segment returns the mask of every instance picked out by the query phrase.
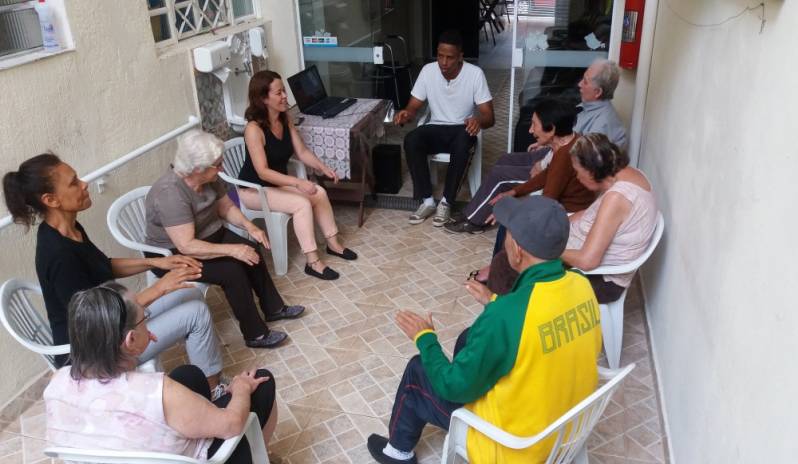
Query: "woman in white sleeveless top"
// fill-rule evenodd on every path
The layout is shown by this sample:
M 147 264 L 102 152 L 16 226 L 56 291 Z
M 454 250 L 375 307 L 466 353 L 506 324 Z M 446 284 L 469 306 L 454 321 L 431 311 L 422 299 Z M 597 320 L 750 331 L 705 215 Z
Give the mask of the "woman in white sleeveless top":
M 570 218 L 571 226 L 568 243 L 562 257 L 565 263 L 586 271 L 605 265 L 622 265 L 633 261 L 644 253 L 650 242 L 656 225 L 658 212 L 651 185 L 643 173 L 636 169 L 628 166 L 629 158 L 603 134 L 591 133 L 583 136 L 571 150 L 572 163 L 579 181 L 588 189 L 599 193 L 597 200 L 587 209 L 574 214 Z M 600 303 L 615 301 L 631 283 L 634 272 L 617 275 L 588 275 Z
M 268 442 L 276 424 L 275 383 L 267 370 L 245 372 L 235 377 L 227 388 L 228 393 L 211 403 L 209 386 L 201 370 L 194 366 L 180 366 L 168 376 L 161 372 L 151 373 L 136 373 L 136 358 L 154 338 L 147 328 L 148 313 L 131 298 L 131 294 L 121 284 L 109 282 L 94 288 L 76 293 L 69 304 L 69 329 L 72 365 L 58 369 L 43 395 L 47 413 L 47 438 L 52 445 L 82 448 L 160 452 L 178 454 L 201 460 L 211 457 L 225 439 L 242 433 L 250 411 L 257 413 L 263 430 L 264 441 Z M 227 463 L 251 462 L 248 444 L 242 440 Z

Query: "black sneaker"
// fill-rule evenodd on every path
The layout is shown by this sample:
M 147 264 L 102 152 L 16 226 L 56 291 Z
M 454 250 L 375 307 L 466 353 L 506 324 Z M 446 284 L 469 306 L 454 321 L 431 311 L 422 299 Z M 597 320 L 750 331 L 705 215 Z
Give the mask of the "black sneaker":
M 245 340 L 245 346 L 252 348 L 275 348 L 283 342 L 288 338 L 286 333 L 279 331 L 275 330 L 271 330 L 268 334 L 261 338 L 257 339 L 249 340 Z
M 269 314 L 266 317 L 266 321 L 271 322 L 283 319 L 293 319 L 297 318 L 303 314 L 305 307 L 298 305 L 291 306 L 285 306 L 279 311 L 275 313 Z
M 383 450 L 388 443 L 388 439 L 377 434 L 373 434 L 368 437 L 367 443 L 367 447 L 372 457 L 380 464 L 417 464 L 417 458 L 415 455 L 411 458 L 406 460 L 395 459 L 384 454 Z
M 477 225 L 472 223 L 467 220 L 461 220 L 463 221 L 451 222 L 444 225 L 445 230 L 450 233 L 463 233 L 480 234 L 484 232 L 489 228 L 489 226 L 483 225 Z

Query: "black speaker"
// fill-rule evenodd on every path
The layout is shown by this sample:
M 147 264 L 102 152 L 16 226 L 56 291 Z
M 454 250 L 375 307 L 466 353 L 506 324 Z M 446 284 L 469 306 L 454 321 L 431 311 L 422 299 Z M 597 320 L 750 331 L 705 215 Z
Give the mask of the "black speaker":
M 394 194 L 398 193 L 402 186 L 401 145 L 379 144 L 374 147 L 372 151 L 373 167 L 375 179 L 375 188 L 378 193 Z

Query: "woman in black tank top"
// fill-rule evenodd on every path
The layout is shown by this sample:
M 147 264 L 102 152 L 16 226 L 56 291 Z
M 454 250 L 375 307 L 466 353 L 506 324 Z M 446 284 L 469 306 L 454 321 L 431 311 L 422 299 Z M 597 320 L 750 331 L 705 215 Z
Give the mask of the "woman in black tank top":
M 315 238 L 314 224 L 318 223 L 327 243 L 327 254 L 350 260 L 356 259 L 358 255 L 341 244 L 331 205 L 324 189 L 313 182 L 290 175 L 287 168 L 291 156 L 295 154 L 300 162 L 337 182 L 337 174 L 327 166 L 305 145 L 296 129 L 287 117 L 288 104 L 284 86 L 280 76 L 273 71 L 260 71 L 253 76 L 249 85 L 249 105 L 245 115 L 248 122 L 244 135 L 246 143 L 247 157 L 238 175 L 240 179 L 264 186 L 269 208 L 273 211 L 286 213 L 292 215 L 294 230 L 307 261 L 305 272 L 309 275 L 326 280 L 336 280 L 340 275 L 324 263 L 319 255 Z M 256 189 L 241 189 L 241 200 L 249 209 L 261 209 L 260 199 Z

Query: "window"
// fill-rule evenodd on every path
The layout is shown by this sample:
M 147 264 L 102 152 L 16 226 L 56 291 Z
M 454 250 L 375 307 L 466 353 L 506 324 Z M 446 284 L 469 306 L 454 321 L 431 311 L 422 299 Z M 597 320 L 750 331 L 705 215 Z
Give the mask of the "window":
M 156 43 L 167 44 L 229 26 L 237 25 L 256 16 L 254 0 L 146 0 L 148 8 L 153 36 Z
M 12 54 L 42 48 L 42 37 L 38 17 L 32 5 L 25 0 L 0 0 L 0 58 Z

